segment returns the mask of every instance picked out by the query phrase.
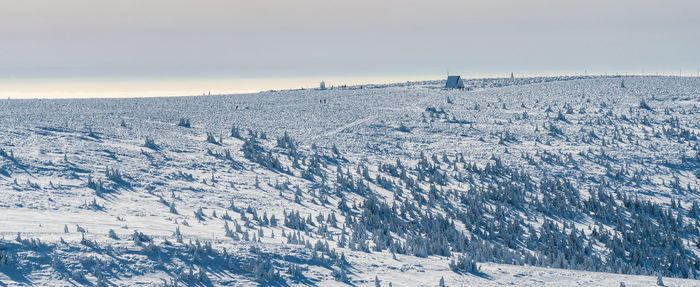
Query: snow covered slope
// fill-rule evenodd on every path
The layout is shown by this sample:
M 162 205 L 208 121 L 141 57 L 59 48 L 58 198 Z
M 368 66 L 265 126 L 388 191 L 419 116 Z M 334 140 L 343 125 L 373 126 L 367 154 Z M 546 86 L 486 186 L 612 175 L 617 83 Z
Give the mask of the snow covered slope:
M 271 91 L 257 94 L 174 98 L 52 100 L 0 100 L 0 285 L 154 285 L 374 285 L 377 278 L 382 286 L 437 286 L 442 278 L 447 286 L 547 285 L 554 286 L 648 286 L 656 283 L 658 274 L 668 286 L 700 286 L 694 279 L 700 270 L 700 208 L 697 203 L 700 174 L 700 79 L 667 77 L 556 77 L 548 78 L 469 80 L 467 91 L 443 90 L 439 81 L 312 90 Z

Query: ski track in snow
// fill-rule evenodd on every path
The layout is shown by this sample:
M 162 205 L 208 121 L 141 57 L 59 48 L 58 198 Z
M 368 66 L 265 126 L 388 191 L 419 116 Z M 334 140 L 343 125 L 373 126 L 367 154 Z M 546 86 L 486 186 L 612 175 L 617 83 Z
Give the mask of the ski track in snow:
M 311 141 L 316 140 L 320 138 L 327 138 L 342 132 L 355 126 L 360 125 L 373 120 L 377 118 L 376 116 L 372 117 L 371 117 L 355 121 L 351 123 L 345 125 L 330 132 L 321 135 L 315 136 Z

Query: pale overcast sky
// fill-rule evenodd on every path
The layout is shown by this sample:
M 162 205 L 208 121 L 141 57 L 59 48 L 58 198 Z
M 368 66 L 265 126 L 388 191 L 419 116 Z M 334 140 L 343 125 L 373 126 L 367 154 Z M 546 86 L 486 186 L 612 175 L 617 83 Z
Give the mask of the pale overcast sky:
M 407 75 L 443 75 L 446 70 L 467 75 L 536 74 L 621 72 L 625 73 L 678 72 L 682 69 L 694 75 L 700 66 L 700 1 L 625 0 L 621 1 L 582 0 L 576 1 L 553 0 L 437 1 L 329 0 L 265 1 L 209 0 L 191 1 L 169 0 L 24 0 L 20 1 L 2 0 L 0 12 L 0 79 L 126 78 L 130 79 L 181 78 L 347 77 Z

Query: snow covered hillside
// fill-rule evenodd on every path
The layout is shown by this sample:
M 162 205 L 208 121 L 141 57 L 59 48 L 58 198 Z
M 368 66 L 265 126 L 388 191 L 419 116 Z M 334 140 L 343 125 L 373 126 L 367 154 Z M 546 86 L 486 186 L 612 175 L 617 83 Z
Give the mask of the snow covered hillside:
M 522 285 L 539 286 L 649 286 L 661 279 L 667 286 L 700 286 L 695 279 L 700 271 L 700 145 L 700 78 L 656 77 L 551 77 L 547 78 L 468 80 L 466 91 L 441 89 L 443 82 L 419 82 L 312 90 L 269 91 L 257 94 L 171 98 L 51 100 L 0 100 L 0 285 L 291 285 L 472 286 Z

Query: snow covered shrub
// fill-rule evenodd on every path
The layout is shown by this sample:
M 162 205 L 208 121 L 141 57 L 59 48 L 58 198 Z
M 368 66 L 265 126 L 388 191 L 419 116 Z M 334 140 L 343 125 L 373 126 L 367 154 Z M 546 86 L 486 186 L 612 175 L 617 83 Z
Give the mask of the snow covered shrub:
M 229 215 L 227 210 L 226 210 L 224 215 L 221 216 L 221 219 L 227 221 L 231 221 L 232 219 L 230 215 Z
M 238 138 L 238 139 L 242 139 L 242 137 L 240 133 L 240 128 L 235 125 L 233 125 L 231 131 L 231 137 Z
M 9 160 L 15 163 L 17 163 L 17 159 L 16 159 L 13 151 L 10 151 L 9 155 L 4 149 L 0 148 L 0 157 L 4 157 Z
M 407 127 L 402 121 L 397 129 L 398 131 L 406 133 L 410 133 L 411 131 L 412 130 L 408 127 Z
M 143 233 L 139 232 L 136 230 L 134 230 L 132 237 L 134 241 L 135 245 L 139 246 L 144 242 L 152 242 L 152 238 L 148 236 Z
M 43 244 L 39 238 L 34 238 L 24 239 L 22 238 L 20 233 L 18 232 L 16 237 L 15 240 L 20 243 L 24 246 L 35 248 L 41 248 L 46 246 Z
M 206 283 L 204 282 L 209 282 L 209 279 L 207 275 L 206 274 L 206 270 L 205 272 L 204 268 L 200 267 L 198 271 L 197 278 L 198 281 L 201 282 Z
M 349 282 L 349 278 L 345 270 L 341 268 L 336 268 L 338 269 L 333 269 L 332 273 L 331 271 L 331 276 L 337 281 L 347 283 Z
M 246 271 L 250 272 L 257 282 L 265 282 L 276 281 L 282 279 L 279 273 L 272 264 L 269 258 L 268 258 L 262 253 L 258 251 L 256 258 L 250 262 L 245 267 Z
M 94 131 L 90 130 L 89 129 L 88 134 L 87 136 L 95 139 L 99 139 L 99 137 Z
M 177 226 L 175 232 L 172 234 L 176 237 L 176 241 L 179 243 L 183 243 L 183 240 L 182 235 L 180 231 L 179 226 Z
M 14 262 L 12 254 L 9 251 L 5 250 L 4 251 L 0 251 L 0 269 L 13 263 Z
M 203 267 L 200 266 L 196 272 L 193 265 L 190 265 L 187 271 L 181 269 L 177 273 L 176 277 L 174 281 L 176 286 L 177 281 L 188 281 L 193 283 L 196 282 L 205 283 L 210 281 Z M 197 285 L 195 284 L 187 284 L 190 285 Z
M 196 219 L 200 221 L 204 221 L 205 220 L 205 216 L 202 207 L 199 207 L 198 210 L 194 211 L 194 215 Z
M 476 263 L 473 259 L 469 258 L 465 255 L 460 255 L 455 258 L 449 263 L 449 267 L 454 271 L 458 273 L 475 273 L 479 272 L 479 268 L 478 268 Z
M 72 279 L 79 282 L 82 282 L 86 280 L 85 273 L 83 270 L 79 269 L 72 271 L 71 276 Z
M 54 253 L 51 257 L 51 265 L 54 270 L 59 270 L 64 268 L 65 266 L 63 262 L 58 255 Z
M 123 181 L 122 176 L 119 170 L 114 168 L 106 167 L 105 172 L 106 177 L 111 180 L 116 182 L 120 182 Z
M 206 141 L 213 144 L 219 145 L 222 143 L 218 141 L 217 140 L 213 133 L 209 132 L 207 132 L 207 139 Z
M 171 280 L 166 280 L 165 278 L 161 278 L 162 283 L 163 282 L 161 286 L 166 287 L 177 287 L 179 286 L 178 282 L 180 281 L 175 278 L 168 278 Z
M 144 146 L 153 150 L 158 150 L 159 148 L 159 147 L 155 142 L 155 140 L 149 137 L 146 137 Z
M 299 211 L 293 212 L 295 211 L 290 211 L 288 215 L 286 211 L 283 211 L 284 217 L 284 226 L 289 227 L 287 228 L 295 229 L 303 231 L 307 229 L 306 227 L 306 223 L 305 219 L 301 216 L 300 215 Z
M 285 131 L 284 135 L 281 137 L 277 137 L 277 141 L 276 146 L 280 148 L 294 150 L 296 149 L 296 144 L 294 139 L 289 136 L 288 132 Z
M 242 149 L 245 158 L 262 166 L 271 170 L 283 172 L 288 174 L 288 170 L 285 169 L 280 161 L 277 156 L 273 155 L 271 150 L 265 151 L 264 147 L 260 145 L 254 137 L 245 140 Z
M 107 282 L 102 274 L 103 273 L 99 273 L 96 277 L 97 277 L 97 281 L 95 285 L 95 286 L 100 287 L 105 287 L 109 286 Z
M 237 233 L 230 229 L 228 222 L 225 222 L 224 227 L 225 232 L 225 236 L 232 238 L 234 240 L 240 240 L 240 238 Z
M 109 229 L 108 234 L 109 237 L 116 240 L 119 240 L 119 238 L 115 231 L 113 229 Z
M 143 246 L 142 251 L 147 254 L 157 254 L 161 253 L 161 249 L 152 241 L 147 245 Z
M 565 122 L 569 122 L 568 121 L 565 116 L 561 111 L 558 111 L 558 114 L 556 118 L 557 120 Z
M 287 274 L 294 278 L 299 278 L 303 277 L 303 274 L 302 270 L 298 265 L 294 263 L 290 263 L 288 268 L 287 270 Z
M 553 136 L 554 137 L 560 136 L 564 136 L 564 133 L 562 129 L 553 124 L 550 124 L 548 128 L 549 130 L 549 135 Z
M 92 189 L 95 190 L 95 195 L 100 196 L 101 196 L 104 190 L 104 185 L 101 179 L 96 180 L 98 181 L 93 180 L 92 176 L 90 175 L 89 174 L 88 179 L 87 186 Z
M 88 239 L 85 238 L 85 233 L 83 233 L 82 232 L 81 237 L 82 235 L 80 243 L 81 244 L 87 247 L 94 248 L 98 248 L 98 244 L 97 241 L 92 241 Z
M 83 205 L 86 209 L 93 210 L 102 210 L 104 207 L 98 204 L 95 197 L 94 199 L 93 197 L 93 201 L 87 202 Z
M 177 126 L 188 128 L 191 128 L 190 118 L 180 118 L 179 123 L 178 122 Z

